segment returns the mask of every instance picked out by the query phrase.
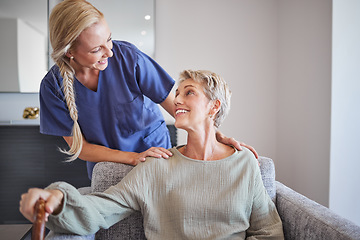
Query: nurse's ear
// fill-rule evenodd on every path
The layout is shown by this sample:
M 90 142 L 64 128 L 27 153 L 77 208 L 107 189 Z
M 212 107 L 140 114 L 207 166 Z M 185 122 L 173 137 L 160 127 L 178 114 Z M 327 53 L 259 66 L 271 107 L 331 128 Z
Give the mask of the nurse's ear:
M 74 59 L 74 57 L 69 50 L 68 52 L 66 52 L 65 56 L 71 59 Z

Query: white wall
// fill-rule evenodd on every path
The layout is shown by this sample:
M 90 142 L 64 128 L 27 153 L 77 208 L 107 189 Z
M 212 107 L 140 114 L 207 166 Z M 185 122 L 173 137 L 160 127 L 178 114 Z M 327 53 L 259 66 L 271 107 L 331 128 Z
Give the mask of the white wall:
M 0 18 L 0 44 L 0 52 L 1 52 L 0 59 L 0 70 L 1 74 L 0 81 L 1 88 L 3 91 L 10 92 L 19 89 L 18 72 L 16 67 L 18 63 L 17 38 L 17 21 L 14 19 Z
M 41 81 L 47 72 L 47 49 L 46 44 L 47 40 L 47 36 L 40 32 L 35 28 L 20 19 L 17 19 L 17 32 L 18 36 L 17 40 L 18 56 L 18 80 L 20 84 L 19 92 L 38 92 L 39 90 Z
M 277 170 L 277 178 L 294 189 L 324 205 L 328 205 L 329 172 L 330 124 L 331 51 L 331 2 L 327 0 L 315 1 L 291 1 L 235 0 L 223 2 L 214 0 L 176 1 L 157 0 L 156 17 L 156 60 L 176 79 L 181 70 L 186 68 L 209 69 L 221 74 L 229 84 L 233 92 L 231 112 L 221 129 L 225 134 L 254 146 L 261 155 L 274 158 Z
M 277 91 L 277 141 L 277 178 L 295 190 L 328 207 L 329 181 L 330 122 L 331 87 L 331 0 L 316 0 L 297 1 L 279 0 L 279 22 L 278 63 L 279 61 Z
M 35 28 L 20 19 L 14 18 L 0 18 L 0 30 L 2 33 L 0 39 L 1 44 L 0 49 L 0 68 L 1 76 L 0 81 L 1 87 L 1 91 L 8 92 L 37 92 L 39 88 L 42 77 L 46 74 L 47 64 L 46 36 L 44 35 Z
M 331 154 L 330 177 L 330 208 L 341 215 L 360 225 L 360 207 L 359 203 L 360 195 L 360 177 L 359 173 L 360 165 L 360 160 L 359 149 L 360 143 L 359 139 L 360 133 L 360 59 L 360 33 L 359 29 L 360 19 L 360 1 L 356 0 L 333 0 L 333 34 L 332 57 L 332 103 L 331 126 Z
M 276 97 L 277 89 L 276 85 L 277 77 L 277 1 L 257 1 L 249 0 L 245 1 L 231 0 L 225 1 L 209 0 L 195 1 L 189 0 L 177 1 L 157 0 L 156 9 L 156 59 L 176 80 L 181 70 L 189 68 L 196 69 L 208 69 L 222 75 L 229 84 L 233 92 L 231 112 L 221 128 L 222 132 L 228 136 L 232 136 L 253 146 L 263 155 L 275 158 L 276 140 Z

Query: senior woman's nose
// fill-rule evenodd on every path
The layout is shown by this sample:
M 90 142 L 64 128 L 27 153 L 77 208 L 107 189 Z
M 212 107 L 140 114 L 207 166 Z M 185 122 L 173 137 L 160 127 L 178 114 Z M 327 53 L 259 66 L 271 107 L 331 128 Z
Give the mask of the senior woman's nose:
M 178 105 L 181 104 L 180 94 L 177 94 L 176 96 L 175 94 L 174 103 L 176 107 Z

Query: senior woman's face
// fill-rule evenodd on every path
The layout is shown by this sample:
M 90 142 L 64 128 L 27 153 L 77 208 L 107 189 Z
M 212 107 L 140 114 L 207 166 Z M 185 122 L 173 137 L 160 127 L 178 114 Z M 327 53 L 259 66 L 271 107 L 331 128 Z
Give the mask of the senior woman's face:
M 72 53 L 75 62 L 82 67 L 94 69 L 99 70 L 104 70 L 108 65 L 108 58 L 113 56 L 112 48 L 113 46 L 111 38 L 111 33 L 105 18 L 99 22 L 94 24 L 83 31 L 79 36 L 77 40 L 77 45 L 75 49 Z
M 213 105 L 211 101 L 207 98 L 200 83 L 198 83 L 191 79 L 187 79 L 182 82 L 181 83 L 176 91 L 174 103 L 175 103 L 175 127 L 183 129 L 189 131 L 202 130 L 208 126 L 213 126 L 213 122 L 210 117 L 210 111 Z

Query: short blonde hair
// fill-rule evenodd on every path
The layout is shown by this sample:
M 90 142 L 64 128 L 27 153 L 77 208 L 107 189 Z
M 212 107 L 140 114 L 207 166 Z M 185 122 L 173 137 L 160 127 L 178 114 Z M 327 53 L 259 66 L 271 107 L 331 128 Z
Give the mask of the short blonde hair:
M 202 84 L 205 95 L 207 96 L 209 100 L 219 100 L 221 103 L 220 109 L 215 116 L 214 121 L 214 125 L 217 129 L 219 127 L 229 112 L 230 108 L 230 104 L 231 92 L 227 84 L 223 78 L 217 74 L 207 70 L 185 70 L 180 73 L 179 84 L 187 79 L 191 79 L 198 83 Z
M 75 72 L 70 63 L 70 58 L 65 54 L 70 50 L 76 48 L 76 41 L 79 36 L 84 30 L 92 25 L 101 21 L 104 17 L 102 13 L 87 1 L 83 0 L 64 0 L 54 7 L 49 18 L 49 30 L 50 40 L 53 50 L 51 55 L 55 63 L 58 65 L 60 73 L 63 78 L 63 90 L 70 116 L 74 122 L 72 131 L 73 141 L 69 150 L 60 150 L 64 153 L 70 155 L 68 161 L 74 161 L 80 154 L 82 149 L 83 139 L 82 133 L 78 121 L 78 113 L 75 100 L 74 79 Z

